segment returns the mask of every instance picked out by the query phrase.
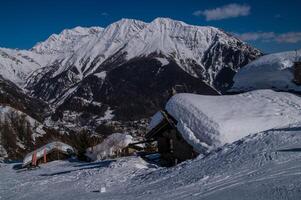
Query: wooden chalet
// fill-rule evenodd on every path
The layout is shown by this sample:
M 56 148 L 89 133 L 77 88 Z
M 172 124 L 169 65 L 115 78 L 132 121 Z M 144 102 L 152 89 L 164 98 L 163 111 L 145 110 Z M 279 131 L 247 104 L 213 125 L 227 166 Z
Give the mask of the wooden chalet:
M 161 121 L 146 134 L 146 140 L 155 140 L 157 143 L 157 150 L 161 157 L 161 166 L 173 166 L 183 161 L 194 158 L 199 154 L 194 151 L 193 147 L 189 144 L 187 142 L 178 131 L 176 127 L 177 121 L 165 111 L 160 110 L 160 112 L 163 117 Z
M 42 163 L 44 163 L 56 160 L 63 160 L 68 158 L 75 154 L 75 151 L 73 147 L 64 143 L 56 141 L 57 142 L 52 142 L 45 145 L 41 147 L 26 155 L 23 161 L 22 167 L 26 167 L 37 166 Z

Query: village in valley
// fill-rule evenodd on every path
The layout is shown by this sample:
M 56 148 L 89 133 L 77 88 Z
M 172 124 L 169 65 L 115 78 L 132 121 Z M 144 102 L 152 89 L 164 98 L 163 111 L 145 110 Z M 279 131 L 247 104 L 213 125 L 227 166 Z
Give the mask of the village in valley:
M 87 200 L 102 199 L 162 199 L 255 200 L 259 199 L 274 200 L 290 199 L 297 200 L 301 199 L 301 65 L 300 32 L 279 33 L 258 31 L 241 34 L 214 27 L 209 24 L 238 17 L 251 18 L 254 5 L 246 0 L 246 4 L 230 3 L 214 8 L 205 8 L 193 12 L 191 20 L 203 18 L 204 25 L 197 25 L 165 17 L 143 20 L 124 18 L 99 26 L 83 27 L 79 26 L 52 34 L 46 39 L 26 49 L 0 47 L 0 200 L 53 199 L 83 199 Z M 100 13 L 104 21 L 110 20 L 110 14 Z M 273 49 L 273 53 L 267 53 L 256 46 Z M 280 14 L 275 17 L 275 23 L 282 19 Z M 233 26 L 225 23 L 222 28 Z M 275 50 L 275 44 L 282 48 Z M 301 3 L 294 2 L 295 7 Z M 291 8 L 293 17 L 295 9 Z

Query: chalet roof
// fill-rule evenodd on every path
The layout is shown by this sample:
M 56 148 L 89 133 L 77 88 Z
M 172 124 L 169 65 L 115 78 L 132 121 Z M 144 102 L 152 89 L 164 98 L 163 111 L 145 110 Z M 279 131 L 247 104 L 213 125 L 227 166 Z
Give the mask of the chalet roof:
M 32 162 L 32 157 L 35 151 L 36 151 L 37 160 L 43 157 L 44 153 L 44 151 L 45 149 L 47 154 L 48 154 L 55 150 L 57 150 L 63 153 L 68 154 L 73 153 L 75 152 L 74 148 L 69 145 L 62 142 L 56 141 L 54 142 L 52 142 L 45 145 L 32 152 L 28 153 L 23 160 L 23 164 L 22 165 L 23 167 L 26 166 Z
M 148 139 L 153 138 L 162 133 L 166 130 L 170 128 L 175 128 L 176 120 L 165 111 L 161 110 L 160 110 L 153 116 L 151 122 L 149 126 L 149 130 L 146 135 L 146 139 Z

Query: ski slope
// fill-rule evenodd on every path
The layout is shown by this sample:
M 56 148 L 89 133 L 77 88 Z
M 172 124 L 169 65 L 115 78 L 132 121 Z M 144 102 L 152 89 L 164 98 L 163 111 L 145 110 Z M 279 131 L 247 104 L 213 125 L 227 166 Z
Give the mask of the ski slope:
M 301 196 L 301 124 L 296 124 L 289 127 L 272 130 L 246 137 L 234 143 L 225 145 L 204 157 L 198 157 L 197 159 L 185 162 L 173 168 L 161 168 L 147 163 L 138 157 L 127 157 L 116 160 L 109 160 L 91 163 L 85 163 L 62 161 L 54 161 L 36 170 L 17 172 L 12 168 L 14 164 L 0 164 L 0 199 L 35 199 L 38 195 L 40 199 L 62 199 L 66 200 L 77 199 L 89 200 L 96 199 L 127 199 L 131 200 L 138 199 L 150 200 L 157 199 L 180 199 L 251 200 L 263 199 L 268 200 L 288 199 L 299 200 Z

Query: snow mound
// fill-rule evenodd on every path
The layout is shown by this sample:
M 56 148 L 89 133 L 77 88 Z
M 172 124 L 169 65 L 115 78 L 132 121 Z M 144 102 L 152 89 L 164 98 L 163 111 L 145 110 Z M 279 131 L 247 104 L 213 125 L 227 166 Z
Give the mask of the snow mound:
M 234 85 L 230 91 L 234 92 L 241 91 L 248 91 L 256 89 L 269 89 L 273 88 L 279 90 L 285 91 L 292 90 L 297 91 L 301 91 L 301 87 L 297 85 L 293 82 L 294 75 L 293 74 L 293 61 L 301 61 L 301 53 L 300 49 L 297 53 L 297 55 L 295 51 L 284 52 L 267 55 L 260 58 L 250 63 L 244 67 L 240 69 L 234 78 Z
M 177 120 L 177 128 L 187 142 L 192 145 L 197 152 L 201 153 L 212 150 L 225 144 L 234 142 L 248 135 L 275 128 L 284 127 L 301 121 L 301 98 L 292 94 L 281 92 L 277 92 L 270 90 L 259 90 L 237 95 L 215 96 L 210 96 L 190 94 L 178 94 L 172 97 L 168 102 L 166 106 L 167 112 Z M 154 122 L 150 123 L 155 127 Z
M 114 133 L 106 138 L 103 142 L 95 146 L 88 148 L 86 154 L 91 160 L 101 160 L 110 157 L 115 156 L 119 153 L 126 147 L 131 143 L 132 143 L 133 139 L 131 135 L 120 133 Z

